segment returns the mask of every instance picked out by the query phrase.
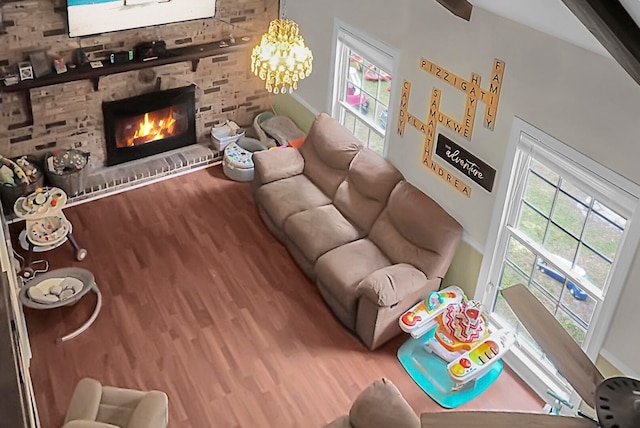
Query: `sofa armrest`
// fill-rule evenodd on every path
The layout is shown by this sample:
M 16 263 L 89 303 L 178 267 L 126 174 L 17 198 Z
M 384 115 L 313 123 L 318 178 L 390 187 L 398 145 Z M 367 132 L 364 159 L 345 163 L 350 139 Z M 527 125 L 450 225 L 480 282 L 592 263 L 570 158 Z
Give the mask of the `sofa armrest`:
M 83 420 L 76 420 L 68 422 L 61 428 L 120 428 L 116 426 L 111 424 L 99 422 Z
M 354 402 L 349 413 L 349 422 L 355 428 L 383 428 L 387 427 L 402 428 L 420 428 L 420 422 L 419 418 L 394 384 L 388 379 L 382 378 L 374 382 L 361 392 Z
M 168 424 L 168 397 L 164 392 L 156 391 L 150 391 L 142 398 L 136 407 L 128 423 L 127 428 L 153 428 L 166 427 Z
M 89 378 L 83 378 L 76 386 L 69 405 L 65 420 L 65 423 L 76 420 L 83 420 L 94 421 L 98 413 L 100 401 L 102 396 L 102 385 L 97 380 Z
M 394 305 L 401 301 L 407 296 L 422 288 L 426 289 L 428 285 L 428 280 L 425 274 L 410 264 L 402 263 L 381 268 L 372 273 L 361 281 L 357 287 L 359 294 L 365 297 L 376 304 L 381 307 L 386 307 Z
M 257 181 L 260 185 L 301 174 L 304 169 L 304 159 L 298 150 L 290 147 L 286 147 L 265 151 L 261 151 L 253 153 L 252 159 L 254 163 L 254 181 Z

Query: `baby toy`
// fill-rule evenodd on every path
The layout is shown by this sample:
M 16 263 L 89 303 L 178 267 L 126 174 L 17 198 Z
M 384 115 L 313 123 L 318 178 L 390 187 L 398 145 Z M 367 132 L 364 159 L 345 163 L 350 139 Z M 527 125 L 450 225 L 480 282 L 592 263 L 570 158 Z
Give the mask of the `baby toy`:
M 13 209 L 16 216 L 25 220 L 25 228 L 18 238 L 23 248 L 28 251 L 24 264 L 21 268 L 19 274 L 26 279 L 31 279 L 35 273 L 32 260 L 33 253 L 54 249 L 68 240 L 76 252 L 76 260 L 81 261 L 87 256 L 87 250 L 80 247 L 73 236 L 71 223 L 66 218 L 62 210 L 67 202 L 67 195 L 62 189 L 55 187 L 40 187 L 27 196 L 18 198 L 14 204 Z
M 515 335 L 509 330 L 504 328 L 490 333 L 486 319 L 479 302 L 467 299 L 462 290 L 456 286 L 450 286 L 440 291 L 432 292 L 423 300 L 404 313 L 399 320 L 400 328 L 417 339 L 428 333 L 433 331 L 433 337 L 426 342 L 425 348 L 428 352 L 433 353 L 448 363 L 447 368 L 448 375 L 455 383 L 453 390 L 458 390 L 468 382 L 476 380 L 486 373 L 495 362 L 499 361 L 515 341 Z

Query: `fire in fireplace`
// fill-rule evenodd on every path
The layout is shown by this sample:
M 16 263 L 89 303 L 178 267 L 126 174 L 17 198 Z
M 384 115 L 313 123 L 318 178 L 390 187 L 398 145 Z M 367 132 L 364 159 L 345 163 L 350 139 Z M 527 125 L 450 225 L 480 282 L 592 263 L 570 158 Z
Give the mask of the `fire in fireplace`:
M 176 120 L 174 116 L 174 106 L 137 116 L 128 121 L 121 121 L 116 132 L 116 147 L 121 148 L 135 146 L 177 135 L 183 132 L 178 125 L 184 125 L 183 121 Z
M 186 87 L 155 92 L 112 102 L 106 102 L 102 103 L 107 149 L 107 165 L 110 166 L 152 155 L 196 143 L 195 126 L 195 85 Z

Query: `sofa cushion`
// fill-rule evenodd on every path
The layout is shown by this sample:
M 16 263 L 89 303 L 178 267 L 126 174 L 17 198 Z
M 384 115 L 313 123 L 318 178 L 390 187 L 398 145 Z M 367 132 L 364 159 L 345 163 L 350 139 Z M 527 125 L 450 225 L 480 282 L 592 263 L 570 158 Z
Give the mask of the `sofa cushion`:
M 349 243 L 336 248 L 319 257 L 314 268 L 317 280 L 333 297 L 337 301 L 351 314 L 355 314 L 359 294 L 357 287 L 361 280 L 373 272 L 391 264 L 387 257 L 383 254 L 373 242 L 365 238 Z M 351 324 L 350 328 L 355 328 Z
M 260 185 L 302 174 L 304 167 L 304 160 L 296 148 L 283 147 L 275 150 L 270 150 L 260 151 L 253 153 L 252 158 L 254 165 L 254 179 L 257 185 Z
M 367 233 L 383 208 L 392 190 L 402 178 L 400 172 L 388 161 L 370 149 L 363 148 L 354 158 L 350 165 L 346 178 L 339 186 L 334 197 L 334 203 L 341 213 Z
M 304 175 L 297 175 L 292 177 L 272 182 L 264 185 L 257 189 L 254 195 L 255 201 L 262 206 L 277 227 L 282 228 L 285 220 L 291 215 L 306 210 L 331 203 L 331 200 L 325 195 Z
M 361 238 L 363 234 L 356 229 L 333 205 L 329 204 L 297 213 L 287 218 L 284 224 L 284 230 L 287 240 L 292 241 L 311 263 L 315 262 L 317 258 L 328 251 L 352 241 Z
M 425 194 L 406 181 L 401 181 L 394 189 L 385 208 L 372 227 L 368 237 L 377 245 L 393 264 L 405 262 L 411 264 L 426 274 L 429 279 L 444 276 L 450 264 L 456 247 L 462 236 L 462 228 L 459 223 L 435 202 Z
M 345 177 L 350 164 L 355 155 L 361 150 L 362 145 L 354 135 L 327 114 L 322 113 L 315 120 L 303 145 L 299 149 L 305 160 L 304 174 L 327 195 L 332 198 L 338 187 Z

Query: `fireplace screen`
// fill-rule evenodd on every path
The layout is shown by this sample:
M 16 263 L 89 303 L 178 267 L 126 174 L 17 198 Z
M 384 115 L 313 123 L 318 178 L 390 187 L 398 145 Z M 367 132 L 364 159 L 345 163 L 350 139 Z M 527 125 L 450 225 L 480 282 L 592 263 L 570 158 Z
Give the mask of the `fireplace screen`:
M 116 144 L 117 148 L 136 146 L 158 140 L 179 135 L 186 131 L 188 127 L 187 121 L 186 106 L 180 105 L 176 107 L 173 106 L 141 115 L 122 121 L 117 125 L 116 136 Z
M 188 87 L 150 93 L 124 100 L 103 103 L 103 111 L 105 122 L 105 135 L 107 143 L 107 165 L 113 165 L 185 146 L 196 142 L 195 131 L 195 114 L 194 85 Z

